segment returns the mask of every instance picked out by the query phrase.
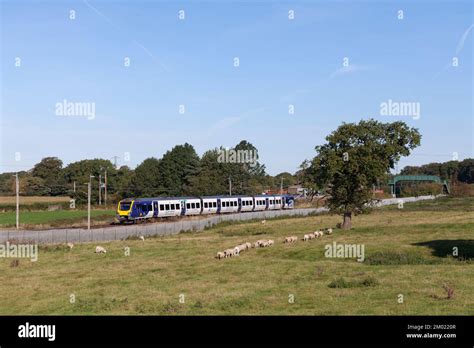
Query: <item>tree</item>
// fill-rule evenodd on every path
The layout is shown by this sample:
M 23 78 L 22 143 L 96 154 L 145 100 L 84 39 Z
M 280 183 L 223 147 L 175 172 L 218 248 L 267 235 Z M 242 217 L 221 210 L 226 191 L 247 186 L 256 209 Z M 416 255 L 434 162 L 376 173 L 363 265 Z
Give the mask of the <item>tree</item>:
M 55 196 L 65 194 L 67 193 L 67 188 L 63 173 L 63 162 L 56 157 L 45 157 L 40 162 L 35 165 L 31 172 L 32 177 L 36 178 L 31 180 L 32 186 L 24 189 L 32 195 L 50 195 Z
M 402 156 L 408 156 L 411 150 L 420 145 L 421 136 L 417 129 L 409 128 L 404 122 L 382 123 L 372 119 L 365 121 L 361 121 L 357 124 L 353 123 L 344 123 L 335 131 L 326 137 L 327 144 L 315 147 L 318 154 L 313 160 L 311 165 L 317 186 L 325 188 L 328 198 L 329 207 L 332 211 L 343 214 L 343 229 L 351 229 L 352 214 L 357 214 L 363 211 L 372 198 L 372 187 L 391 170 Z
M 144 160 L 135 170 L 134 174 L 131 179 L 131 190 L 132 196 L 150 197 L 159 195 L 161 191 L 159 182 L 160 178 L 160 161 L 157 159 L 152 157 Z

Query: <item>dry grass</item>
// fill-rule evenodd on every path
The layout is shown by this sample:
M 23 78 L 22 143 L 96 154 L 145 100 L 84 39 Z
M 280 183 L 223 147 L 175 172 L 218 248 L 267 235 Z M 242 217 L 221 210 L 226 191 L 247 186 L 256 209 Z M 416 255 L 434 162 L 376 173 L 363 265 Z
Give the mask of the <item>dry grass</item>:
M 20 204 L 23 205 L 27 205 L 37 203 L 56 203 L 69 202 L 71 198 L 69 197 L 61 197 L 57 196 L 55 197 L 37 196 L 20 196 Z M 0 204 L 16 204 L 16 196 L 0 196 Z
M 288 245 L 281 243 L 286 235 L 300 235 L 319 228 L 334 226 L 341 217 L 329 215 L 287 219 L 267 220 L 265 226 L 257 222 L 217 226 L 204 232 L 183 234 L 171 237 L 99 243 L 107 249 L 107 254 L 94 255 L 95 243 L 76 245 L 70 252 L 66 246 L 41 248 L 38 261 L 33 263 L 23 259 L 17 267 L 10 267 L 11 258 L 0 260 L 0 314 L 161 314 L 194 315 L 227 314 L 340 315 L 344 314 L 417 315 L 474 315 L 474 264 L 469 261 L 460 261 L 435 249 L 441 246 L 450 248 L 453 244 L 469 249 L 473 239 L 474 213 L 446 205 L 444 209 L 412 210 L 408 203 L 402 211 L 389 209 L 355 217 L 353 231 L 335 230 L 333 234 L 320 239 Z M 393 252 L 416 254 L 421 259 L 429 261 L 423 264 L 372 265 L 345 258 L 336 259 L 324 257 L 325 245 L 332 243 L 364 244 L 366 257 L 376 253 Z M 274 247 L 250 250 L 237 257 L 218 261 L 214 258 L 216 251 L 234 246 L 244 241 L 253 241 L 264 238 L 275 239 Z M 456 291 L 449 300 L 434 298 L 432 294 L 441 292 L 445 283 Z M 376 286 L 328 287 L 340 277 L 350 284 L 365 284 L 367 279 Z M 124 247 L 130 247 L 130 256 L 125 256 Z M 401 304 L 397 302 L 400 293 L 405 301 Z M 71 294 L 75 294 L 75 303 L 70 302 Z M 186 303 L 178 302 L 182 293 Z M 289 302 L 289 295 L 294 295 L 294 303 Z

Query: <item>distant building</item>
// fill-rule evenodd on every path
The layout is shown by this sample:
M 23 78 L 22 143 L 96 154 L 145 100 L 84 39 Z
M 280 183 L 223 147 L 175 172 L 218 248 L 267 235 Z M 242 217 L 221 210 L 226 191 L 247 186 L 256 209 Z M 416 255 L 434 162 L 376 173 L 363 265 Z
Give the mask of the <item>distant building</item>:
M 298 195 L 306 197 L 308 190 L 300 185 L 292 185 L 288 187 L 288 194 Z

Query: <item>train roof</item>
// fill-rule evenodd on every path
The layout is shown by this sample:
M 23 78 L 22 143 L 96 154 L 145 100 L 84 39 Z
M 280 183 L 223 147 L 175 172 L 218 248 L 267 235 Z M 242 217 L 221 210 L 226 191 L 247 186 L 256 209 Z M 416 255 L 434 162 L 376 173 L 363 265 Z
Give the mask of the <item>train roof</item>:
M 239 198 L 256 197 L 261 198 L 279 196 L 292 196 L 287 194 L 264 194 L 262 195 L 231 195 L 233 196 L 226 195 L 204 196 L 192 196 L 170 197 L 159 197 L 137 198 L 128 198 L 121 200 L 124 202 L 130 202 L 133 200 L 137 202 L 141 202 L 171 200 L 204 199 L 230 198 Z

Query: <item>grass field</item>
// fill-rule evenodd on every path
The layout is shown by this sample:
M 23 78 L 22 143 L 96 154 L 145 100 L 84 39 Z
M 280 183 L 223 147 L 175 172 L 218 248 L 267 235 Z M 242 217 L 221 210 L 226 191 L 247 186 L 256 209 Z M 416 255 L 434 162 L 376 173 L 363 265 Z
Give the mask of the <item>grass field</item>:
M 87 210 L 59 210 L 57 211 L 20 211 L 20 227 L 29 229 L 34 228 L 58 227 L 63 226 L 71 227 L 82 226 L 87 226 Z M 112 222 L 116 212 L 113 210 L 91 210 L 91 221 L 97 223 L 102 223 L 105 221 Z M 16 223 L 16 212 L 5 212 L 0 214 L 0 226 L 7 227 L 13 227 Z
M 53 197 L 43 196 L 20 196 L 20 203 L 21 205 L 25 205 L 39 203 L 49 203 L 53 204 L 54 203 L 69 202 L 71 198 L 69 197 L 65 197 L 57 196 Z M 5 204 L 16 204 L 16 196 L 0 196 L 0 205 Z
M 108 254 L 94 255 L 95 243 L 76 245 L 70 252 L 63 246 L 40 247 L 38 262 L 21 259 L 18 267 L 11 267 L 12 259 L 0 259 L 0 314 L 150 314 L 173 315 L 224 314 L 341 315 L 345 314 L 366 315 L 374 314 L 387 315 L 474 315 L 474 224 L 473 199 L 445 199 L 405 205 L 404 209 L 386 208 L 355 217 L 352 231 L 336 230 L 320 239 L 288 245 L 281 243 L 284 237 L 293 234 L 301 235 L 319 228 L 333 226 L 342 219 L 338 216 L 330 215 L 270 220 L 264 225 L 257 222 L 221 225 L 199 233 L 186 233 L 170 237 L 102 243 Z M 365 263 L 348 258 L 325 258 L 324 246 L 332 242 L 365 245 Z M 215 252 L 245 242 L 264 238 L 274 239 L 276 243 L 272 247 L 250 250 L 237 257 L 221 260 L 214 259 Z M 452 253 L 453 247 L 458 247 L 462 260 L 447 255 Z M 447 299 L 444 284 L 454 290 L 454 297 Z M 124 247 L 130 247 L 130 256 L 125 256 Z

